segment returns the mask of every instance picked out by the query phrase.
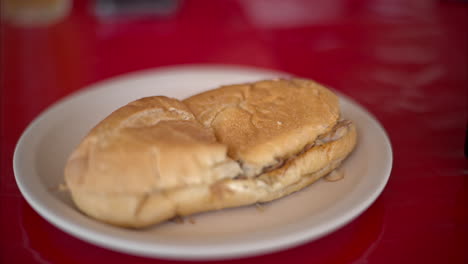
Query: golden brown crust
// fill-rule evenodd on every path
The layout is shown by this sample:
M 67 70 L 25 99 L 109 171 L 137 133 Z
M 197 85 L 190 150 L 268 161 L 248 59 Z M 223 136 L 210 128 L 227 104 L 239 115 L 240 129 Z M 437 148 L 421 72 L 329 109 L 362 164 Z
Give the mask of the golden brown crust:
M 117 193 L 140 193 L 194 184 L 210 183 L 226 177 L 234 177 L 240 173 L 238 165 L 226 156 L 226 146 L 217 143 L 211 131 L 201 126 L 193 117 L 186 107 L 179 101 L 165 97 L 151 97 L 138 100 L 123 107 L 114 112 L 96 126 L 70 156 L 65 169 L 65 179 L 68 186 L 72 189 L 84 188 L 89 191 Z
M 249 84 L 231 85 L 212 90 L 190 97 L 184 101 L 192 111 L 196 117 L 205 127 L 213 128 L 218 141 L 228 146 L 230 156 L 235 159 L 241 161 L 248 177 L 251 177 L 261 172 L 264 167 L 273 165 L 279 159 L 293 155 L 315 140 L 316 137 L 330 130 L 338 120 L 340 115 L 337 97 L 327 89 L 312 81 L 297 79 L 279 80 L 267 80 Z

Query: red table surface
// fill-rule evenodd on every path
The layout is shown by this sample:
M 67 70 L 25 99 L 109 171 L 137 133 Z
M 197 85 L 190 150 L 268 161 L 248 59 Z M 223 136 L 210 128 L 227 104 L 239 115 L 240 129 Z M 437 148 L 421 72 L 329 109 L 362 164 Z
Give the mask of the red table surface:
M 324 238 L 289 249 L 261 256 L 225 261 L 234 263 L 468 263 L 468 189 L 467 162 L 463 155 L 467 114 L 466 100 L 468 53 L 468 3 L 459 1 L 288 1 L 183 1 L 174 15 L 167 17 L 128 19 L 99 20 L 90 11 L 92 2 L 75 1 L 69 17 L 53 25 L 41 27 L 20 27 L 1 20 L 1 70 L 0 139 L 1 145 L 0 174 L 0 263 L 173 263 L 177 261 L 138 257 L 104 249 L 82 241 L 63 232 L 44 220 L 26 203 L 15 182 L 12 166 L 12 158 L 16 142 L 27 125 L 45 109 L 61 98 L 92 83 L 125 73 L 170 65 L 210 63 L 257 66 L 288 72 L 325 83 L 348 95 L 364 106 L 378 118 L 388 132 L 394 150 L 394 162 L 390 180 L 381 195 L 371 207 L 351 223 Z

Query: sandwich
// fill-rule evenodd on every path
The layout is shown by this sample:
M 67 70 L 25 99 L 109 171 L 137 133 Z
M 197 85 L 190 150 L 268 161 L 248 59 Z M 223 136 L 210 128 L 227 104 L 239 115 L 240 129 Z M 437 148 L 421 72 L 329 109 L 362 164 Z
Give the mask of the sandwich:
M 65 182 L 77 207 L 88 216 L 113 225 L 135 228 L 147 227 L 180 216 L 271 201 L 300 190 L 336 169 L 350 155 L 356 144 L 357 135 L 355 125 L 342 117 L 337 96 L 326 88 L 310 80 L 296 79 L 279 79 L 224 86 L 192 96 L 182 101 L 162 96 L 142 98 L 117 109 L 90 131 L 69 157 L 65 169 Z

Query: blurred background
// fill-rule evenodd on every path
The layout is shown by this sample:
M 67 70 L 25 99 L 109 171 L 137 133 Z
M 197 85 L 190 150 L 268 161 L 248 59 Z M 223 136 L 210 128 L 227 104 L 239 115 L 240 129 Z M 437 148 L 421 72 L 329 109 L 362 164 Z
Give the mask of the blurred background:
M 465 250 L 468 243 L 468 194 L 467 165 L 463 153 L 467 121 L 468 53 L 468 2 L 460 0 L 289 0 L 228 0 L 224 1 L 164 0 L 2 0 L 0 35 L 0 176 L 0 263 L 71 263 L 92 262 L 94 258 L 110 258 L 116 263 L 145 262 L 149 259 L 133 257 L 95 247 L 66 235 L 43 220 L 25 202 L 17 188 L 11 166 L 15 144 L 26 126 L 42 111 L 59 99 L 91 84 L 114 76 L 146 69 L 187 64 L 228 64 L 252 66 L 283 71 L 323 83 L 349 96 L 364 106 L 379 119 L 389 134 L 394 148 L 395 162 L 390 182 L 380 198 L 365 214 L 340 231 L 318 241 L 290 250 L 251 259 L 251 261 L 281 263 L 288 261 L 307 263 L 312 255 L 318 263 L 468 263 L 468 256 Z M 69 247 L 88 253 L 77 256 Z
M 388 113 L 403 109 L 418 112 L 431 111 L 428 100 L 452 101 L 456 104 L 464 104 L 458 95 L 435 88 L 437 94 L 428 99 L 423 96 L 425 86 L 443 78 L 459 82 L 466 80 L 467 10 L 465 1 L 392 0 L 319 0 L 313 1 L 293 0 L 289 1 L 275 0 L 202 1 L 178 0 L 85 0 L 81 1 L 63 0 L 2 0 L 2 87 L 8 87 L 9 96 L 41 95 L 41 103 L 24 106 L 37 111 L 71 91 L 108 77 L 149 68 L 180 64 L 207 63 L 248 65 L 283 70 L 300 76 L 308 77 L 343 90 L 353 89 L 354 96 L 363 104 L 377 104 Z M 395 93 L 401 94 L 400 100 L 386 100 Z

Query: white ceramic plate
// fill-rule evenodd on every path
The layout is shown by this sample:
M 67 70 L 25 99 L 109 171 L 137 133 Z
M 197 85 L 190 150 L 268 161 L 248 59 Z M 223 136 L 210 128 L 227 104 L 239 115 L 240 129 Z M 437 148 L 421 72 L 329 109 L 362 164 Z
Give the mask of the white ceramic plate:
M 115 109 L 131 101 L 145 96 L 164 95 L 182 99 L 191 95 L 220 85 L 278 77 L 286 74 L 261 69 L 229 66 L 183 66 L 165 68 L 130 74 L 99 83 L 69 96 L 53 105 L 30 124 L 18 142 L 14 157 L 14 170 L 17 182 L 24 197 L 39 214 L 65 232 L 97 245 L 122 252 L 146 256 L 185 259 L 210 259 L 242 257 L 265 253 L 294 246 L 323 236 L 341 227 L 355 218 L 370 206 L 382 191 L 389 177 L 392 165 L 392 154 L 390 142 L 383 129 L 369 113 L 351 100 L 340 95 L 343 114 L 357 124 L 359 135 L 357 148 L 342 166 L 346 177 L 338 182 L 329 182 L 321 180 L 301 191 L 279 200 L 263 205 L 264 211 L 252 206 L 198 214 L 193 217 L 194 223 L 187 221 L 183 224 L 169 222 L 144 230 L 127 230 L 106 225 L 86 217 L 75 209 L 67 193 L 54 190 L 62 181 L 62 173 L 67 157 L 89 129 Z

